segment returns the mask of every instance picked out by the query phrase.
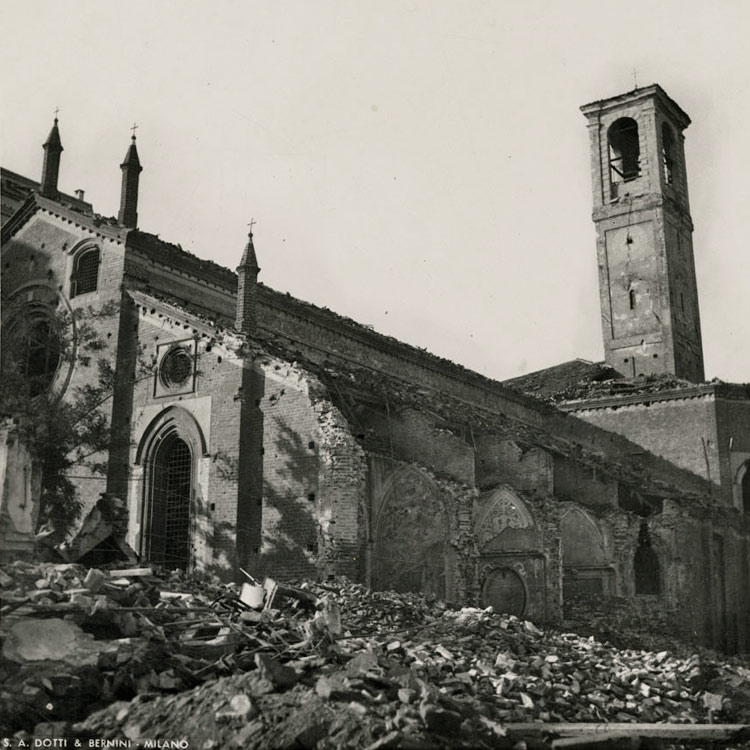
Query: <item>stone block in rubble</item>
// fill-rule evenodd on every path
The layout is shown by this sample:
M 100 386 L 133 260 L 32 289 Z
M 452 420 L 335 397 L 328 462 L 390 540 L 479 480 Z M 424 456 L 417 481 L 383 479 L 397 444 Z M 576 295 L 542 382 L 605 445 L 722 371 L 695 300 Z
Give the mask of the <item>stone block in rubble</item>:
M 274 685 L 266 676 L 261 675 L 258 669 L 245 677 L 243 681 L 243 688 L 251 697 L 256 698 L 273 693 L 277 690 Z
M 175 692 L 184 689 L 185 685 L 184 681 L 180 677 L 176 676 L 173 669 L 170 669 L 158 674 L 158 688 L 163 691 Z
M 230 699 L 229 704 L 217 711 L 215 715 L 217 722 L 229 722 L 236 721 L 244 723 L 254 716 L 258 714 L 258 710 L 249 697 L 245 693 L 240 693 L 235 695 Z
M 402 688 L 398 690 L 398 697 L 400 701 L 404 704 L 411 704 L 415 702 L 419 696 L 419 694 L 416 690 L 409 688 Z
M 341 701 L 354 699 L 360 697 L 360 693 L 353 689 L 349 680 L 343 673 L 336 673 L 332 675 L 321 675 L 316 682 L 315 691 L 318 696 L 324 699 L 337 700 Z
M 356 655 L 346 664 L 346 673 L 350 676 L 356 676 L 367 672 L 378 666 L 378 660 L 376 655 L 372 651 L 367 651 Z
M 265 654 L 259 653 L 255 655 L 255 660 L 260 676 L 270 681 L 278 690 L 284 690 L 292 687 L 298 682 L 298 676 L 295 670 L 282 664 L 273 658 Z
M 424 702 L 420 705 L 419 712 L 421 717 L 426 727 L 431 731 L 444 736 L 454 736 L 460 732 L 462 718 L 460 714 L 456 712 L 444 709 L 434 704 L 428 702 Z
M 70 602 L 72 605 L 80 607 L 84 609 L 89 610 L 93 608 L 94 602 L 93 598 L 85 594 L 81 593 L 76 593 L 70 596 Z
M 97 594 L 104 584 L 108 579 L 108 576 L 102 571 L 95 568 L 92 568 L 88 570 L 83 582 L 83 586 L 91 592 Z
M 19 663 L 49 661 L 65 661 L 76 664 L 97 664 L 99 653 L 107 648 L 106 642 L 97 641 L 74 623 L 56 618 L 47 619 L 22 619 L 13 624 L 9 630 L 3 646 L 3 657 Z
M 275 738 L 277 742 L 276 747 L 289 747 L 298 750 L 313 750 L 317 747 L 319 742 L 329 736 L 329 731 L 332 720 L 318 711 L 312 710 L 306 706 L 290 714 L 284 723 L 278 736 Z
M 240 621 L 246 624 L 257 624 L 261 622 L 263 618 L 263 614 L 257 611 L 252 610 L 240 613 Z

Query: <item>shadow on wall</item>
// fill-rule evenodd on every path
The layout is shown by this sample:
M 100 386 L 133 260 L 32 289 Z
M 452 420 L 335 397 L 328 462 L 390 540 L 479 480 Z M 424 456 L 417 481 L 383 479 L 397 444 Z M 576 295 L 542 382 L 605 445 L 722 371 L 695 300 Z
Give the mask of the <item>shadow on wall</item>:
M 225 580 L 237 577 L 237 566 L 242 564 L 237 558 L 237 538 L 239 531 L 235 522 L 227 521 L 216 522 L 212 504 L 197 492 L 193 502 L 193 526 L 191 536 L 193 548 L 193 556 L 207 561 L 201 567 L 208 572 L 216 575 Z M 217 478 L 236 481 L 238 475 L 239 459 L 218 451 L 215 457 Z
M 317 502 L 317 455 L 311 451 L 303 438 L 280 418 L 274 418 L 276 437 L 274 449 L 276 468 L 275 472 L 268 472 L 263 482 L 263 528 L 261 553 L 258 568 L 258 573 L 278 576 L 316 577 L 318 572 L 317 564 L 320 529 L 316 516 Z

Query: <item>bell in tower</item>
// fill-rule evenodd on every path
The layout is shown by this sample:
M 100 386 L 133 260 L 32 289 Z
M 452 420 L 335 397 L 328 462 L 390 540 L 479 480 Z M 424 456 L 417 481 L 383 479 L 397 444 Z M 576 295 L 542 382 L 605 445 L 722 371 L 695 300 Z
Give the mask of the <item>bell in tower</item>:
M 606 363 L 625 376 L 672 374 L 695 383 L 704 381 L 704 372 L 700 324 L 685 163 L 683 132 L 691 120 L 660 86 L 652 85 L 581 107 L 590 131 L 593 195 L 593 220 L 596 225 L 602 324 Z

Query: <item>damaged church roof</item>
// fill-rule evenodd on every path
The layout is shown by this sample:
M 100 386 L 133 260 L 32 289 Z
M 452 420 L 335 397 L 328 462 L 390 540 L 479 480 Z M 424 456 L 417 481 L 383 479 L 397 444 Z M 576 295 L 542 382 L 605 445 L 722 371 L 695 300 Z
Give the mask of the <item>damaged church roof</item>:
M 503 381 L 504 385 L 527 394 L 550 400 L 557 401 L 560 394 L 584 384 L 590 384 L 605 380 L 610 381 L 620 377 L 616 371 L 602 362 L 595 363 L 579 358 Z

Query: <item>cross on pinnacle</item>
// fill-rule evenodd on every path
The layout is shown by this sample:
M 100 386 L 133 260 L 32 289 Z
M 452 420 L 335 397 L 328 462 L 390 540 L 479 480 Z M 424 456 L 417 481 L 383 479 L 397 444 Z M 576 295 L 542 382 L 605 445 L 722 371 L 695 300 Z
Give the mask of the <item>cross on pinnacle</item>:
M 57 106 L 54 113 L 55 117 L 55 122 L 59 121 L 58 120 L 58 114 L 60 110 L 59 106 L 58 108 Z
M 248 225 L 249 227 L 249 233 L 251 237 L 253 233 L 253 227 L 256 222 L 255 222 L 254 218 L 252 218 Z
M 132 135 L 132 139 L 135 140 L 136 136 L 135 132 L 138 128 L 139 126 L 134 122 L 133 126 L 131 127 Z
M 633 70 L 634 85 L 634 89 L 636 89 L 638 88 L 637 81 L 637 70 L 635 67 Z

